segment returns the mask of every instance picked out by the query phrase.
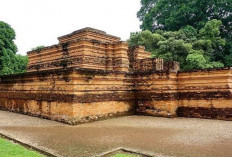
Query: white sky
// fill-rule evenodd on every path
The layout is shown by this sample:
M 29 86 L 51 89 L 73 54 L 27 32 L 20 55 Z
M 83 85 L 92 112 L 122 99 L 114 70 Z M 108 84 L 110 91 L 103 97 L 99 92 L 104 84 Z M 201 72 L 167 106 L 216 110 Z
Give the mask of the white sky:
M 140 0 L 0 0 L 0 20 L 10 24 L 16 33 L 16 38 L 15 42 L 18 48 L 18 54 L 24 55 L 33 48 L 40 45 L 50 46 L 58 43 L 57 37 L 64 35 L 85 27 L 91 27 L 105 31 L 109 34 L 121 37 L 122 40 L 127 40 L 131 32 L 140 31 L 139 27 L 140 23 L 136 16 L 136 14 L 140 7 Z

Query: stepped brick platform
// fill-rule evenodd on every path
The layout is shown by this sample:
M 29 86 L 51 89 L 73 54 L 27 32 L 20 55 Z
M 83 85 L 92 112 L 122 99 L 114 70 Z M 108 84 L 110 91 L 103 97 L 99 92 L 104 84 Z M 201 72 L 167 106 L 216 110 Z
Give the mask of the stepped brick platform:
M 189 117 L 212 118 L 232 120 L 232 69 L 228 68 L 198 71 L 179 72 L 179 63 L 174 61 L 172 62 L 165 62 L 161 59 L 150 58 L 150 52 L 146 52 L 143 46 L 133 47 L 129 47 L 127 43 L 122 41 L 117 37 L 109 35 L 102 31 L 91 28 L 85 28 L 58 38 L 59 44 L 28 52 L 29 61 L 27 73 L 14 75 L 1 76 L 0 93 L 0 109 L 5 110 L 42 117 L 63 122 L 70 124 L 76 124 L 117 116 L 135 114 L 170 117 L 180 116 Z

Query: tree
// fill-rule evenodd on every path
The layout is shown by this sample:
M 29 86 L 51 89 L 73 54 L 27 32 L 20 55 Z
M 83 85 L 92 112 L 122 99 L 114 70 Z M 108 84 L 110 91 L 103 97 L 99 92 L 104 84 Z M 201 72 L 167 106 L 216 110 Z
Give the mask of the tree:
M 221 27 L 224 36 L 231 36 L 231 32 L 232 26 L 231 27 L 232 15 L 232 0 L 225 0 L 221 1 L 211 0 L 141 0 L 141 7 L 137 14 L 138 17 L 142 22 L 141 28 L 144 30 L 149 30 L 153 32 L 157 29 L 160 29 L 170 31 L 176 31 L 188 25 L 192 26 L 197 29 L 201 28 L 210 20 L 214 19 L 221 20 L 223 24 L 223 27 Z
M 222 67 L 224 66 L 223 61 L 220 57 L 221 56 L 220 51 L 225 46 L 225 40 L 220 37 L 220 31 L 221 21 L 217 20 L 212 20 L 207 22 L 203 28 L 199 30 L 199 31 L 191 26 L 187 26 L 177 31 L 169 31 L 157 30 L 153 33 L 147 30 L 145 31 L 135 33 L 131 33 L 131 37 L 128 41 L 130 46 L 141 45 L 145 46 L 146 50 L 151 52 L 153 57 L 162 58 L 166 61 L 174 60 L 180 62 L 181 69 L 194 69 L 211 68 Z
M 162 35 L 158 34 L 151 34 L 153 33 L 147 30 L 143 31 L 139 33 L 137 32 L 135 33 L 131 33 L 131 35 L 129 45 L 130 46 L 142 45 L 145 46 L 147 51 L 151 51 L 155 48 L 159 48 L 158 47 L 157 43 L 161 40 L 164 40 L 164 37 Z
M 231 58 L 232 54 L 232 0 L 219 0 L 221 1 L 215 0 L 141 0 L 141 7 L 137 14 L 137 16 L 142 22 L 141 26 L 140 26 L 142 30 L 149 30 L 154 33 L 158 29 L 169 31 L 176 31 L 187 26 L 192 26 L 198 30 L 199 30 L 209 21 L 213 19 L 221 20 L 222 24 L 220 28 L 221 37 L 226 40 L 224 49 L 216 50 L 215 51 L 219 52 L 216 58 L 220 58 L 226 66 L 232 66 Z
M 153 29 L 153 23 L 154 23 L 152 18 L 153 18 L 151 14 L 152 9 L 156 6 L 157 2 L 159 2 L 159 0 L 141 0 L 141 7 L 139 11 L 137 12 L 137 16 L 140 20 L 141 21 L 143 22 L 141 26 L 142 29 L 144 30 L 148 30 L 152 31 Z
M 10 25 L 4 22 L 0 21 L 0 75 L 4 75 L 17 73 L 24 72 L 26 69 L 27 64 L 26 57 L 16 55 L 17 50 L 17 46 L 15 44 L 13 40 L 15 39 L 15 32 L 11 27 Z
M 219 61 L 224 62 L 224 58 L 223 49 L 225 45 L 225 41 L 220 35 L 220 28 L 222 24 L 222 22 L 216 19 L 210 21 L 205 24 L 204 28 L 200 29 L 199 33 L 199 37 L 200 39 L 211 43 L 209 43 L 211 46 L 207 52 L 205 53 L 208 53 L 209 57 L 211 57 L 211 60 Z
M 186 59 L 187 64 L 186 65 L 185 69 L 196 69 L 194 68 L 198 69 L 202 69 L 206 68 L 207 61 L 206 61 L 205 57 L 201 54 L 189 54 Z
M 29 60 L 27 55 L 25 56 L 20 55 L 16 55 L 16 58 L 18 62 L 16 63 L 18 63 L 17 66 L 17 71 L 14 72 L 16 73 L 23 73 L 27 71 L 27 67 Z
M 232 67 L 232 40 L 227 40 L 224 48 L 224 54 L 225 58 L 224 56 L 224 61 L 226 65 L 227 66 L 228 66 Z

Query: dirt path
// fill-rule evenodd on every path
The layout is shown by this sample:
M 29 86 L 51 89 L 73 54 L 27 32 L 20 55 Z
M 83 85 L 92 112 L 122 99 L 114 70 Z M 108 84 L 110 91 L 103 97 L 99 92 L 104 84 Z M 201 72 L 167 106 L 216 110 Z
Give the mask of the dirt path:
M 178 118 L 172 119 L 137 116 L 132 116 L 113 119 L 75 126 L 71 126 L 52 121 L 42 119 L 3 111 L 0 111 L 0 133 L 5 134 L 25 143 L 53 152 L 62 156 L 73 157 L 86 157 L 93 156 L 118 147 L 122 147 L 139 150 L 143 152 L 157 153 L 172 156 L 207 157 L 232 157 L 232 122 L 228 121 Z

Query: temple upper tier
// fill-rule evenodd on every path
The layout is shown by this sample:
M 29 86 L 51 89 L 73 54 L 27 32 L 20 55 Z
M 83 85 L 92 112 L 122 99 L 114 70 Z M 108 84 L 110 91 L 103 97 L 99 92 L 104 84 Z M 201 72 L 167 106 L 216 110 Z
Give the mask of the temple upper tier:
M 75 41 L 79 39 L 84 39 L 84 38 L 96 40 L 103 42 L 116 42 L 120 41 L 120 38 L 112 35 L 110 35 L 103 31 L 88 27 L 81 29 L 73 32 L 69 34 L 59 37 L 58 36 L 59 43 L 63 43 L 73 41 Z
M 129 60 L 133 60 L 134 61 L 140 59 L 150 58 L 150 53 L 145 51 L 144 47 L 140 46 L 133 48 L 129 48 L 128 43 L 120 40 L 120 38 L 110 35 L 103 31 L 87 27 L 73 32 L 67 35 L 62 36 L 58 38 L 59 42 L 57 45 L 46 47 L 40 50 L 36 50 L 28 52 L 29 62 L 28 67 L 28 71 L 36 71 L 56 69 L 71 67 L 80 68 L 85 68 L 106 70 L 119 71 L 129 71 L 130 64 Z M 130 56 L 134 59 L 129 59 Z
M 40 50 L 35 50 L 28 52 L 29 61 L 28 68 L 28 72 L 37 71 L 59 69 L 70 68 L 89 69 L 117 71 L 123 72 L 147 70 L 164 70 L 179 71 L 179 63 L 175 62 L 167 63 L 163 61 L 163 59 L 151 59 L 151 53 L 146 51 L 143 46 L 129 47 L 127 42 L 121 41 L 120 38 L 110 35 L 103 31 L 87 27 L 83 29 L 78 30 L 71 33 L 58 38 L 59 42 L 57 45 L 46 47 Z

